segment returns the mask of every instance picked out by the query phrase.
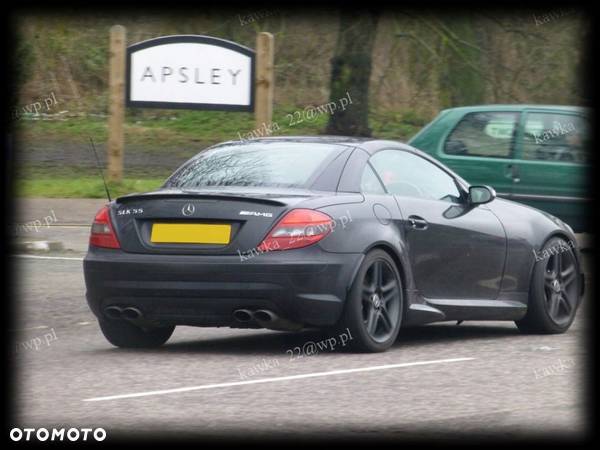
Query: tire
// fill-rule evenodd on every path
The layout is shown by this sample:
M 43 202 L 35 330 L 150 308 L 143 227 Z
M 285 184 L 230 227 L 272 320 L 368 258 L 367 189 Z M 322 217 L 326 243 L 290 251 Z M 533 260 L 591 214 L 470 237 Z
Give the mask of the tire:
M 524 318 L 515 322 L 520 331 L 524 333 L 549 334 L 565 333 L 573 321 L 580 302 L 580 268 L 572 248 L 563 238 L 551 238 L 536 255 L 537 260 L 532 274 L 527 312 Z
M 395 263 L 388 253 L 382 250 L 373 250 L 366 255 L 359 269 L 348 295 L 342 318 L 338 325 L 340 330 L 349 329 L 353 338 L 348 342 L 351 350 L 363 352 L 383 352 L 392 346 L 396 339 L 401 325 L 404 299 L 401 278 Z M 378 273 L 382 276 L 376 280 Z M 377 273 L 377 265 L 380 269 Z
M 102 332 L 106 339 L 114 346 L 124 348 L 155 348 L 164 344 L 171 336 L 176 326 L 167 326 L 158 328 L 154 328 L 145 330 L 126 321 L 120 320 L 104 319 L 100 319 L 99 324 Z

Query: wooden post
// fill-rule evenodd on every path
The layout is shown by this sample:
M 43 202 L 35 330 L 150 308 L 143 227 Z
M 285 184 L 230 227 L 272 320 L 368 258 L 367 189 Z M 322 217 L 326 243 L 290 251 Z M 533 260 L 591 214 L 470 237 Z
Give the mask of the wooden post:
M 255 111 L 256 129 L 260 128 L 264 124 L 269 125 L 272 121 L 273 98 L 274 84 L 274 38 L 272 34 L 267 32 L 260 32 L 257 36 L 256 52 Z
M 108 145 L 108 177 L 110 181 L 118 182 L 122 181 L 123 171 L 124 124 L 125 82 L 125 63 L 126 41 L 126 31 L 124 27 L 119 25 L 114 25 L 110 30 L 109 93 Z

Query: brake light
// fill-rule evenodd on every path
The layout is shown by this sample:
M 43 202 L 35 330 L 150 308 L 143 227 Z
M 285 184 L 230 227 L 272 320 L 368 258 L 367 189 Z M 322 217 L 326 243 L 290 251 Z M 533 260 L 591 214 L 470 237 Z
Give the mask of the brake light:
M 119 249 L 120 245 L 115 233 L 110 219 L 109 208 L 108 206 L 104 206 L 95 216 L 91 229 L 91 233 L 89 241 L 90 245 L 98 247 Z
M 326 214 L 315 210 L 305 209 L 296 209 L 287 213 L 274 227 L 258 247 L 260 251 L 286 250 L 305 247 L 313 244 L 319 241 L 332 232 L 334 220 Z

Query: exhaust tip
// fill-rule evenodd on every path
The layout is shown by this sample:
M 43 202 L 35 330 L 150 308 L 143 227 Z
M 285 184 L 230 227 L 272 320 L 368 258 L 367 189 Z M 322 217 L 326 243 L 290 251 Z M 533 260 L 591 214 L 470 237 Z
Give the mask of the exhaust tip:
M 128 307 L 122 310 L 122 317 L 128 320 L 135 320 L 141 318 L 143 314 L 142 313 L 139 309 L 132 307 Z
M 238 321 L 239 322 L 248 322 L 252 320 L 252 315 L 251 311 L 244 309 L 234 310 L 233 315 L 234 319 Z
M 254 317 L 257 321 L 262 322 L 271 322 L 275 320 L 276 316 L 272 312 L 265 310 L 259 310 L 254 312 Z
M 111 319 L 118 319 L 122 318 L 122 314 L 123 310 L 119 307 L 115 306 L 109 306 L 104 309 L 104 312 L 107 317 Z
M 258 310 L 254 312 L 253 316 L 256 321 L 260 325 L 265 328 L 274 330 L 287 331 L 296 331 L 302 329 L 303 325 L 299 323 L 293 322 L 279 316 L 273 311 L 262 309 L 264 310 Z

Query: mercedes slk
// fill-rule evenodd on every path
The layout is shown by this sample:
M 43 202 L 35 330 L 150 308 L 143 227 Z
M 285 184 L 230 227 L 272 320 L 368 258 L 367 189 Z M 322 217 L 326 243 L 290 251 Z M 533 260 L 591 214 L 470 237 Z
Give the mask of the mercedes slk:
M 566 224 L 546 213 L 496 197 L 492 187 L 471 185 L 429 156 L 405 144 L 392 141 L 338 137 L 287 137 L 228 142 L 206 149 L 178 168 L 157 191 L 123 196 L 101 208 L 92 223 L 89 250 L 83 262 L 88 302 L 107 340 L 118 347 L 155 347 L 167 342 L 176 325 L 299 330 L 312 327 L 350 329 L 354 347 L 361 351 L 384 351 L 393 344 L 401 326 L 453 320 L 511 320 L 524 332 L 557 333 L 569 329 L 584 290 L 575 235 Z

